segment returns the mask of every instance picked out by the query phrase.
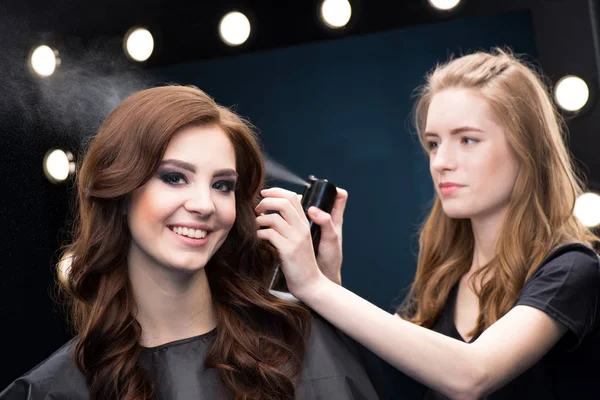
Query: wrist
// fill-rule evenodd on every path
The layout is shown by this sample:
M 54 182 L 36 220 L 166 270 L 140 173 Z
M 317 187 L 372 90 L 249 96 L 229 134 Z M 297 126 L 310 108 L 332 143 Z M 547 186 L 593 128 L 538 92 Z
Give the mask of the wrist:
M 335 283 L 341 286 L 341 268 L 337 268 L 329 270 L 322 270 L 322 272 L 325 276 L 327 278 L 334 283 Z
M 335 283 L 340 286 L 341 286 L 341 282 L 342 278 L 341 277 L 341 273 L 337 272 L 339 273 L 333 275 L 330 279 L 333 283 Z
M 328 277 L 319 272 L 314 278 L 300 286 L 289 286 L 290 292 L 297 298 L 303 302 L 310 306 L 311 303 L 320 296 L 327 284 L 332 284 Z

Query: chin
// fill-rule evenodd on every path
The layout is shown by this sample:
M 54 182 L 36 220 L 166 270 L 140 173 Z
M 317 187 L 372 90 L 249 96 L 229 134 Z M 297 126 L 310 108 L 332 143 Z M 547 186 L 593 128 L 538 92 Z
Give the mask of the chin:
M 204 270 L 204 266 L 200 267 L 191 267 L 187 266 L 183 267 L 173 266 L 175 267 L 171 267 L 171 271 L 173 271 L 173 273 L 179 274 L 182 276 L 186 276 L 190 277 L 194 276 Z
M 204 269 L 207 263 L 199 263 L 198 260 L 194 260 L 194 262 L 186 262 L 178 261 L 180 262 L 175 261 L 167 263 L 168 268 L 176 271 L 188 273 L 194 273 Z
M 472 214 L 471 212 L 455 207 L 443 207 L 444 212 L 446 216 L 452 219 L 467 219 L 471 218 Z

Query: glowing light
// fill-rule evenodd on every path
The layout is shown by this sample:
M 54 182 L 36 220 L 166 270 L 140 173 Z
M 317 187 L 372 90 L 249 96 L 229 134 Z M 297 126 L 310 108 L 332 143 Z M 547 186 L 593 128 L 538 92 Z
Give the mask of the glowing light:
M 555 92 L 555 97 L 556 101 L 560 107 L 567 111 L 575 112 L 583 108 L 587 104 L 590 94 L 588 86 L 584 80 L 574 75 L 569 75 L 560 79 L 556 85 Z
M 136 27 L 131 29 L 126 35 L 124 39 L 124 46 L 126 54 L 135 61 L 140 62 L 146 61 L 151 55 L 154 49 L 154 40 L 152 34 L 145 28 Z
M 338 29 L 346 26 L 350 19 L 352 12 L 352 8 L 348 0 L 324 0 L 321 6 L 321 18 L 326 25 L 331 28 Z
M 46 153 L 43 164 L 45 174 L 51 182 L 56 183 L 66 180 L 75 170 L 75 166 L 72 154 L 59 149 L 53 149 Z
M 435 8 L 442 11 L 449 11 L 455 8 L 460 2 L 460 0 L 429 0 L 429 3 Z
M 58 262 L 57 267 L 57 274 L 58 278 L 61 282 L 65 283 L 67 282 L 72 263 L 72 253 L 65 253 Z
M 243 44 L 248 38 L 251 31 L 251 27 L 249 19 L 243 13 L 235 11 L 227 14 L 221 19 L 219 26 L 219 33 L 222 40 L 227 44 L 231 46 L 237 46 Z
M 600 225 L 600 195 L 589 192 L 581 195 L 576 201 L 574 209 L 574 214 L 581 222 L 583 224 L 588 227 L 594 227 Z
M 30 65 L 34 72 L 41 77 L 45 77 L 49 76 L 53 74 L 60 61 L 58 57 L 58 52 L 54 50 L 48 46 L 42 45 L 33 50 L 30 57 Z

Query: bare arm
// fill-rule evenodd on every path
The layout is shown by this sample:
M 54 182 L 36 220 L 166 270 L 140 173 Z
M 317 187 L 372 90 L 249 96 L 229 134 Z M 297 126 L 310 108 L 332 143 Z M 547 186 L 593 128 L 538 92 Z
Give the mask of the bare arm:
M 263 213 L 267 210 L 278 210 L 280 214 L 262 215 L 257 218 L 257 225 L 270 228 L 257 231 L 258 237 L 270 241 L 280 252 L 283 270 L 292 293 L 337 327 L 403 372 L 428 386 L 453 398 L 465 399 L 478 398 L 501 387 L 530 367 L 552 348 L 565 332 L 566 328 L 541 311 L 528 306 L 517 306 L 485 331 L 474 343 L 467 344 L 403 320 L 379 308 L 326 278 L 318 268 L 312 248 L 308 223 L 295 194 L 281 189 L 272 189 L 263 194 L 265 198 L 257 208 L 257 213 Z
M 529 306 L 517 306 L 485 331 L 475 342 L 468 344 L 416 325 L 388 313 L 349 291 L 329 281 L 321 275 L 314 283 L 295 294 L 299 298 L 333 324 L 391 364 L 408 375 L 430 387 L 453 398 L 478 398 L 503 386 L 537 362 L 560 338 L 567 329 L 543 312 Z

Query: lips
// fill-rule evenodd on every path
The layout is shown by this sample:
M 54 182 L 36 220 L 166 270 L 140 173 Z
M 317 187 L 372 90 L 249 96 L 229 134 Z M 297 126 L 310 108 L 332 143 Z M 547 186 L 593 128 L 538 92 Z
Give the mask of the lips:
M 439 184 L 439 187 L 442 195 L 445 196 L 449 196 L 455 193 L 456 191 L 465 186 L 457 183 L 451 182 L 443 182 Z
M 184 227 L 176 226 L 172 226 L 174 227 L 169 227 L 171 230 L 177 234 L 189 237 L 198 239 L 203 238 L 208 234 L 208 231 L 200 229 L 195 229 Z
M 177 228 L 177 227 L 173 229 L 169 228 L 168 231 L 175 237 L 178 242 L 187 246 L 194 247 L 201 247 L 205 245 L 209 240 L 212 236 L 210 231 L 206 231 L 196 230 L 193 232 L 194 236 L 190 236 L 190 232 L 195 230 L 189 229 L 187 234 L 183 234 L 181 230 L 182 228 Z M 200 237 L 196 237 L 196 233 L 200 233 Z
M 449 182 L 443 182 L 439 184 L 440 189 L 458 187 L 463 187 L 466 185 L 457 184 L 459 183 Z

